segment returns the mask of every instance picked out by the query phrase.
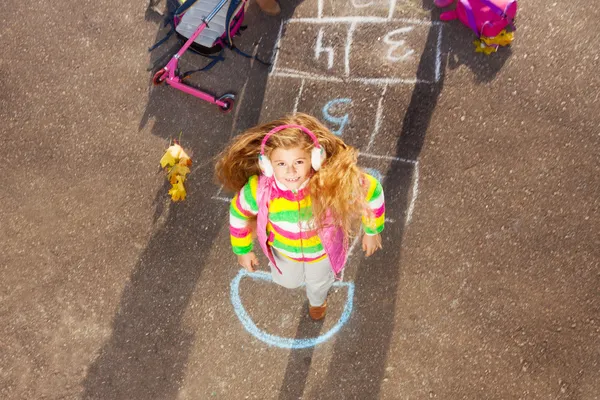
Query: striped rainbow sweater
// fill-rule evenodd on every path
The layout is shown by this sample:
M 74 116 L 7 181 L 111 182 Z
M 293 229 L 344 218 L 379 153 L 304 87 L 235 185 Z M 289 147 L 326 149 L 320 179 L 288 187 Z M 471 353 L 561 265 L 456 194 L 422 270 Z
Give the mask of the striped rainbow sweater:
M 277 188 L 273 191 L 275 196 L 271 200 L 269 204 L 269 217 L 267 228 L 268 244 L 276 249 L 285 256 L 299 262 L 312 262 L 322 260 L 326 255 L 324 248 L 313 223 L 312 205 L 308 189 L 302 188 L 297 193 L 283 188 L 276 183 Z M 248 254 L 252 250 L 253 246 L 249 220 L 258 214 L 257 198 L 258 176 L 251 176 L 247 183 L 233 198 L 230 208 L 230 235 L 233 252 L 238 255 Z M 385 207 L 383 190 L 381 184 L 372 176 L 365 174 L 369 184 L 369 189 L 367 193 L 367 201 L 374 214 L 372 218 L 362 217 L 363 229 L 367 235 L 374 235 L 379 233 L 384 229 Z

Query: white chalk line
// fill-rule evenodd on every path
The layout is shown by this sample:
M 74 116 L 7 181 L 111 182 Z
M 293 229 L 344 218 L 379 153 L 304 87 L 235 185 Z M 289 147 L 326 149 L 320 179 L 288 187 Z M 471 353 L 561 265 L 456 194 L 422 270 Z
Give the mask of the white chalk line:
M 282 36 L 283 29 L 285 22 L 286 21 L 282 21 L 280 25 L 279 31 L 278 34 L 274 47 L 274 53 L 271 67 L 271 71 L 275 70 L 279 54 L 280 48 L 280 44 Z
M 405 226 L 407 226 L 410 224 L 415 206 L 416 201 L 419 193 L 418 185 L 419 179 L 419 165 L 416 161 L 413 176 L 413 181 L 411 197 L 406 219 Z
M 296 114 L 297 112 L 299 103 L 302 93 L 304 89 L 305 81 L 306 80 L 302 79 L 300 88 L 297 95 L 295 99 L 293 110 L 293 114 Z
M 376 136 L 380 129 L 382 117 L 383 117 L 383 102 L 385 94 L 387 90 L 387 85 L 385 85 L 382 92 L 381 96 L 378 102 L 378 109 L 377 107 L 375 126 L 372 132 L 369 142 L 367 146 L 367 151 L 370 150 L 374 142 Z
M 231 202 L 232 198 L 222 197 L 218 196 L 214 196 L 210 199 L 217 200 L 227 202 Z
M 441 75 L 441 65 L 442 51 L 441 47 L 442 39 L 442 33 L 443 25 L 439 25 L 438 29 L 438 33 L 436 51 L 435 73 L 435 83 L 439 82 Z
M 356 235 L 348 251 L 348 258 L 350 258 L 353 253 L 354 250 L 360 238 L 360 235 Z M 343 277 L 342 278 L 343 280 Z
M 287 68 L 280 68 L 271 72 L 270 77 L 291 78 L 340 83 L 347 83 L 352 82 L 370 85 L 391 85 L 406 84 L 410 85 L 421 84 L 434 84 L 430 81 L 417 79 L 395 78 L 378 78 L 356 77 L 346 77 L 342 78 L 338 77 L 315 74 Z
M 393 156 L 378 155 L 360 152 L 359 151 L 359 156 L 370 158 L 380 159 L 393 161 L 406 163 L 414 165 L 417 164 L 417 161 Z
M 345 49 L 345 74 L 348 78 L 350 74 L 350 68 L 349 64 L 350 60 L 350 52 L 353 39 L 353 34 L 356 27 L 356 23 L 352 23 L 349 28 L 348 31 Z
M 351 23 L 358 23 L 362 24 L 367 23 L 401 23 L 426 26 L 431 25 L 441 25 L 441 21 L 434 21 L 417 19 L 405 18 L 374 17 L 348 16 L 343 17 L 333 17 L 301 18 L 293 18 L 286 21 L 285 23 L 296 23 L 319 24 L 328 24 Z
M 395 13 L 396 0 L 390 0 L 389 5 L 389 9 L 388 20 L 392 20 L 393 19 L 394 11 Z

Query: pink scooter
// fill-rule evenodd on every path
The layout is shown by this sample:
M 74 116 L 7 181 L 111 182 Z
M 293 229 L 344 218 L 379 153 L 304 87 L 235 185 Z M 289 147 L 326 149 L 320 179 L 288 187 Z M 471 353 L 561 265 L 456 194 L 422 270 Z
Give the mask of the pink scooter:
M 212 12 L 202 20 L 202 23 L 188 39 L 178 52 L 171 58 L 167 65 L 156 73 L 153 78 L 153 84 L 158 85 L 165 83 L 179 90 L 192 95 L 210 103 L 217 105 L 221 111 L 227 113 L 233 109 L 235 94 L 226 94 L 218 98 L 208 93 L 183 83 L 183 78 L 178 75 L 177 69 L 179 60 L 189 47 L 193 44 L 196 39 L 208 25 L 211 20 L 223 7 L 227 2 L 227 0 L 221 0 Z

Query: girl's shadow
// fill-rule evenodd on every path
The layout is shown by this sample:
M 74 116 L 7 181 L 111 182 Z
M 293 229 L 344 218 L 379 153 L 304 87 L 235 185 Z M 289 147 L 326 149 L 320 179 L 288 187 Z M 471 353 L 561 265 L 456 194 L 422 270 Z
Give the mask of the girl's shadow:
M 183 318 L 201 277 L 211 266 L 207 264 L 216 239 L 226 222 L 226 206 L 211 199 L 218 187 L 214 187 L 212 176 L 213 160 L 230 136 L 258 122 L 267 83 L 268 68 L 228 51 L 227 59 L 206 73 L 198 73 L 192 83 L 215 93 L 235 92 L 239 97 L 232 113 L 222 114 L 216 106 L 167 86 L 152 86 L 153 68 L 148 71 L 148 103 L 138 127 L 164 139 L 178 138 L 181 132 L 181 142 L 192 155 L 194 165 L 188 179 L 188 196 L 184 203 L 170 204 L 164 187 L 158 189 L 156 196 L 156 210 L 154 231 L 126 283 L 112 322 L 112 333 L 87 371 L 82 398 L 99 399 L 176 399 L 185 373 L 189 357 L 197 337 L 208 334 L 201 325 L 192 331 L 183 324 Z M 257 52 L 262 59 L 270 60 L 282 19 L 291 16 L 297 3 L 285 3 L 281 18 L 265 17 L 254 3 L 250 5 L 244 22 L 249 27 L 235 42 L 242 50 Z M 162 56 L 166 62 L 182 45 L 172 36 L 166 43 L 149 57 L 149 64 L 162 69 L 157 61 Z M 199 56 L 186 53 L 180 61 L 183 70 L 201 67 L 207 61 Z M 161 19 L 161 4 L 151 1 L 145 19 L 158 23 Z M 161 39 L 168 29 L 161 25 L 154 41 Z M 201 309 L 206 304 L 195 304 Z

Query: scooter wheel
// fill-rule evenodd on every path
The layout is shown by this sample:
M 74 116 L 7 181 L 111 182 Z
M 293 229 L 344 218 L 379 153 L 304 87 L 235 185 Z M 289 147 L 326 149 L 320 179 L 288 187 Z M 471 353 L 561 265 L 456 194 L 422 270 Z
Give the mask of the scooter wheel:
M 152 81 L 155 86 L 161 85 L 165 80 L 167 76 L 167 72 L 164 68 L 160 70 L 154 75 L 154 76 Z
M 219 106 L 220 111 L 224 113 L 228 113 L 232 111 L 233 109 L 234 103 L 234 99 L 232 98 L 225 98 L 221 100 L 225 103 L 223 106 Z

